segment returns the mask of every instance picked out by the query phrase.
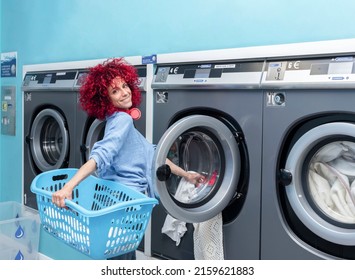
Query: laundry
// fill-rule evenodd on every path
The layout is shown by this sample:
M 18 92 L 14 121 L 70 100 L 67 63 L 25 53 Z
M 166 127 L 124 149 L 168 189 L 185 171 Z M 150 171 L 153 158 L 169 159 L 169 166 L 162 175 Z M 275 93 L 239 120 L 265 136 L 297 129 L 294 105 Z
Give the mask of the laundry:
M 332 143 L 323 147 L 321 151 L 317 153 L 314 159 L 315 161 L 322 162 L 328 162 L 339 157 L 339 156 L 343 150 L 343 146 L 341 144 L 337 143 L 338 144 Z
M 345 199 L 346 193 L 346 191 L 343 184 L 341 184 L 340 180 L 336 180 L 331 189 L 331 197 L 340 213 L 341 214 L 344 216 L 349 217 L 353 216 L 353 215 L 350 210 L 348 205 L 347 204 Z
M 325 205 L 329 207 L 333 207 L 334 203 L 331 199 L 330 194 L 331 187 L 328 181 L 324 178 L 315 172 L 311 170 L 309 172 L 309 181 L 311 188 L 311 193 L 316 200 L 319 206 L 323 206 L 323 203 L 325 203 L 324 207 L 321 208 L 325 208 Z
M 187 230 L 186 223 L 186 222 L 181 221 L 172 217 L 171 215 L 167 214 L 164 224 L 162 228 L 162 233 L 167 235 L 168 236 L 174 241 L 176 242 L 176 246 L 179 246 L 181 239 L 184 235 Z
M 355 147 L 344 141 L 329 144 L 322 149 L 318 154 L 316 154 L 313 160 L 322 160 L 319 162 L 313 162 L 310 167 L 308 179 L 309 179 L 310 190 L 314 200 L 321 209 L 334 220 L 346 223 L 355 223 L 355 173 L 354 169 L 355 165 Z
M 354 160 L 350 161 L 350 160 L 343 158 L 338 158 L 334 160 L 331 165 L 337 170 L 341 173 L 348 176 L 355 176 L 355 164 Z
M 196 260 L 224 260 L 223 235 L 223 225 L 222 214 L 220 213 L 208 221 L 201 223 L 194 223 L 194 232 L 193 236 L 194 244 L 194 255 Z
M 194 231 L 193 235 L 194 245 L 194 255 L 197 260 L 224 260 L 223 237 L 223 225 L 222 214 L 220 213 L 208 221 L 198 223 L 194 223 Z M 167 214 L 163 227 L 161 232 L 169 236 L 172 240 L 176 242 L 176 246 L 179 246 L 181 240 L 187 230 L 186 223 L 172 217 L 171 215 Z M 178 186 L 175 198 L 182 202 L 187 203 L 193 200 L 202 193 L 194 186 L 196 185 L 190 183 L 183 178 L 182 178 Z M 210 188 L 209 181 L 206 185 Z
M 167 214 L 164 224 L 162 228 L 162 233 L 168 235 L 172 240 L 176 242 L 176 246 L 179 246 L 181 239 L 184 235 L 187 230 L 186 222 L 181 221 L 174 218 L 171 215 Z M 183 178 L 182 178 L 178 186 L 175 196 L 176 199 L 184 203 L 188 203 L 193 198 L 195 190 L 195 185 L 190 183 Z

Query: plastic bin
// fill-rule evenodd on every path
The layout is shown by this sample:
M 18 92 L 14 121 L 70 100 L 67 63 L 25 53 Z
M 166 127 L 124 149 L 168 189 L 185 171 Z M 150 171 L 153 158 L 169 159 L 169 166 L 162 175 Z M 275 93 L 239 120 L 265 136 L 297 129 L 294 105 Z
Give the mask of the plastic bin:
M 11 201 L 0 203 L 0 260 L 35 260 L 39 258 L 38 252 L 40 232 L 40 223 L 39 216 L 37 211 L 19 203 Z
M 39 214 L 43 228 L 49 233 L 72 247 L 94 259 L 106 259 L 127 253 L 136 250 L 141 241 L 150 218 L 153 207 L 158 201 L 130 188 L 116 182 L 105 180 L 90 176 L 80 183 L 73 191 L 72 200 L 66 200 L 66 208 L 60 208 L 52 203 L 52 193 L 62 188 L 69 179 L 76 173 L 77 169 L 68 168 L 44 172 L 35 177 L 31 185 L 31 191 L 36 194 Z

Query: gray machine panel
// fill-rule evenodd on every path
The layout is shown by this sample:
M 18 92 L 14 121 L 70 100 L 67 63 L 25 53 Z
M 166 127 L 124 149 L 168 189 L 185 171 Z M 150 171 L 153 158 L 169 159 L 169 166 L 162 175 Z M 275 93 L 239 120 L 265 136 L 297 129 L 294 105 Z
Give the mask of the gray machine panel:
M 82 84 L 89 69 L 80 69 L 78 70 L 62 70 L 48 71 L 30 72 L 26 73 L 22 86 L 22 91 L 55 90 L 78 90 Z M 138 72 L 139 80 L 138 88 L 142 91 L 146 91 L 146 66 L 142 67 L 136 67 Z
M 64 71 L 57 71 L 35 72 L 29 72 L 25 75 L 22 86 L 22 89 L 25 93 L 26 91 L 41 90 L 72 90 L 75 80 L 76 82 L 77 72 L 76 70 L 71 70 L 67 71 L 63 70 Z
M 299 88 L 315 88 L 319 89 L 330 88 L 353 88 L 355 85 L 355 58 L 352 56 L 348 56 L 344 57 L 311 58 L 305 58 L 277 61 L 267 61 L 265 67 L 261 83 L 261 88 L 282 88 L 286 89 Z
M 153 89 L 188 88 L 194 88 L 198 87 L 209 88 L 246 88 L 250 89 L 259 87 L 262 75 L 264 65 L 264 61 L 250 62 L 232 62 L 228 62 L 196 64 L 161 65 L 157 67 L 152 86 Z
M 140 66 L 135 66 L 136 69 L 139 77 L 138 84 L 139 89 L 142 91 L 146 91 L 146 74 L 147 76 L 146 70 L 146 66 L 144 65 Z M 83 83 L 84 80 L 88 71 L 88 69 L 80 69 L 79 71 L 78 69 L 78 74 L 74 84 L 74 89 L 78 90 Z

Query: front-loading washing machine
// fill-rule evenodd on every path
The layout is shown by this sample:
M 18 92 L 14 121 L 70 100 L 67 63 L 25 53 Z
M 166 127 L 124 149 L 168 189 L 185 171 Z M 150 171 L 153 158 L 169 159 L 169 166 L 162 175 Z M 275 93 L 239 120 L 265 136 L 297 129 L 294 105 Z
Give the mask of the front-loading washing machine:
M 75 144 L 74 137 L 77 129 L 75 121 L 76 103 L 76 92 L 73 91 L 73 85 L 78 71 L 73 70 L 66 71 L 43 71 L 27 72 L 24 77 L 22 87 L 24 102 L 23 108 L 24 148 L 23 160 L 24 204 L 30 207 L 37 208 L 36 197 L 30 190 L 30 186 L 33 179 L 42 172 L 54 169 L 71 167 L 75 167 Z
M 263 127 L 262 186 L 261 259 L 355 259 L 355 167 L 355 60 L 353 55 L 335 55 L 330 57 L 313 57 L 295 58 L 267 61 L 261 85 L 264 90 Z
M 264 61 L 212 61 L 200 63 L 166 63 L 157 65 L 152 83 L 153 93 L 153 143 L 157 144 L 153 168 L 153 181 L 161 203 L 154 208 L 152 215 L 152 237 L 151 250 L 152 256 L 163 259 L 195 259 L 193 242 L 194 223 L 204 223 L 222 212 L 223 230 L 219 233 L 223 235 L 224 259 L 259 259 L 260 221 L 261 164 L 262 110 L 262 93 L 259 88 Z M 205 184 L 199 185 L 195 198 L 186 200 L 176 196 L 181 178 L 174 175 L 165 163 L 167 158 L 185 170 L 198 172 L 206 177 Z M 161 230 L 168 215 L 187 224 L 187 230 L 178 244 Z

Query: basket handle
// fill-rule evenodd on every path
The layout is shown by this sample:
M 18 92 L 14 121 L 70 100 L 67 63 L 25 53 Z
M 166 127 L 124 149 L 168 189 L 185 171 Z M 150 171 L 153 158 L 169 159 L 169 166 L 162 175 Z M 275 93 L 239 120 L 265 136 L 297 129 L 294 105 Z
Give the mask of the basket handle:
M 62 181 L 66 179 L 70 176 L 70 173 L 75 174 L 75 172 L 78 170 L 74 168 L 68 168 L 66 169 L 51 170 L 49 171 L 43 172 L 35 177 L 32 182 L 30 188 L 30 190 L 34 193 L 40 193 L 48 197 L 48 196 L 52 196 L 50 192 L 47 192 L 37 187 L 37 181 L 41 178 L 46 174 L 51 174 L 51 177 L 54 182 L 57 181 Z
M 88 217 L 93 217 L 98 216 L 118 210 L 122 208 L 123 208 L 140 205 L 146 205 L 150 204 L 154 205 L 158 204 L 158 200 L 154 198 L 145 197 L 147 198 L 143 198 L 117 203 L 111 206 L 95 211 L 88 210 L 79 205 L 72 201 L 67 199 L 65 199 L 65 205 L 69 208 L 78 212 Z
M 95 211 L 88 210 L 77 204 L 71 200 L 67 199 L 65 199 L 65 205 L 69 208 L 84 215 L 89 217 L 93 217 L 108 213 L 123 208 L 140 205 L 144 205 L 151 204 L 155 205 L 158 204 L 158 200 L 154 198 L 144 197 L 146 198 L 143 198 L 117 203 L 111 206 Z M 49 191 L 41 189 L 36 189 L 34 192 L 46 197 L 47 199 L 51 199 L 53 194 Z M 31 188 L 32 190 L 32 186 L 31 184 Z

